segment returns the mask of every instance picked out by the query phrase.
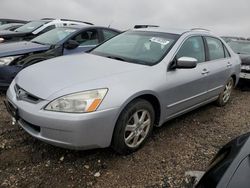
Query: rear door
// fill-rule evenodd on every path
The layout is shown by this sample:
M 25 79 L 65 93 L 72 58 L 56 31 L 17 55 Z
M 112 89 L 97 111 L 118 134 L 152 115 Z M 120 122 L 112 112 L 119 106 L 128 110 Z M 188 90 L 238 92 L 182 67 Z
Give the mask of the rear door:
M 209 84 L 207 90 L 208 88 L 208 96 L 211 97 L 215 97 L 219 95 L 224 88 L 224 87 L 226 83 L 230 77 L 230 75 L 232 64 L 230 56 L 226 48 L 220 39 L 214 37 L 210 37 L 206 36 L 205 38 L 208 56 L 209 59 L 208 64 L 208 76 Z
M 167 72 L 167 82 L 166 84 L 171 86 L 166 90 L 165 96 L 167 101 L 167 114 L 168 118 L 185 112 L 189 110 L 195 106 L 206 101 L 207 99 L 207 89 L 209 82 L 207 78 L 207 72 L 208 66 L 206 60 L 205 47 L 203 38 L 200 36 L 192 36 L 185 41 L 177 53 L 175 58 L 178 59 L 182 57 L 191 57 L 197 59 L 198 63 L 196 68 L 190 69 L 177 69 L 171 70 Z

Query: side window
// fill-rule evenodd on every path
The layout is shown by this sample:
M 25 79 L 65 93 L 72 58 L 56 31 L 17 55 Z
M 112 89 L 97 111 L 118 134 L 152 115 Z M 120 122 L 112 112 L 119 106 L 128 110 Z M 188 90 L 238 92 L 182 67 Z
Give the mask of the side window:
M 117 36 L 117 32 L 115 32 L 111 30 L 103 29 L 102 32 L 103 30 L 104 41 L 105 41 L 115 36 L 116 34 Z
M 204 43 L 202 37 L 198 36 L 194 36 L 196 37 L 191 37 L 186 40 L 183 44 L 182 46 L 178 52 L 176 56 L 177 59 L 183 57 L 191 57 L 197 59 L 198 63 L 204 62 L 205 60 L 205 56 Z
M 77 42 L 81 45 L 79 46 L 95 45 L 99 44 L 99 38 L 98 31 L 93 29 L 91 30 L 85 31 L 72 38 L 72 40 L 78 41 Z
M 55 25 L 51 25 L 45 28 L 41 31 L 40 30 L 40 34 L 46 33 L 47 32 L 51 30 L 56 28 Z
M 221 59 L 225 57 L 224 52 L 224 48 L 222 42 L 218 39 L 211 37 L 205 37 L 208 45 L 209 57 L 212 62 L 212 60 Z

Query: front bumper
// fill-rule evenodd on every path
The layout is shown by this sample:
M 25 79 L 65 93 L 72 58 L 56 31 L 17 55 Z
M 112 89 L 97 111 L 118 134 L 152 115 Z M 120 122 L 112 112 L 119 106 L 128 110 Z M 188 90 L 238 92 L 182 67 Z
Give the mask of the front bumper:
M 101 111 L 97 111 L 92 113 L 78 114 L 64 113 L 52 112 L 43 110 L 43 108 L 49 101 L 42 101 L 37 104 L 33 104 L 28 102 L 22 101 L 17 100 L 15 90 L 11 85 L 7 93 L 7 99 L 10 105 L 13 105 L 17 110 L 18 114 L 16 118 L 19 125 L 28 133 L 34 137 L 38 139 L 53 145 L 70 149 L 81 149 L 104 148 L 110 146 L 112 138 L 113 132 L 118 114 L 119 109 L 117 108 L 109 109 Z
M 249 81 L 250 77 L 250 73 L 241 72 L 240 74 L 240 78 L 243 79 L 248 79 Z
M 243 64 L 242 66 L 241 64 L 241 68 L 240 77 L 242 79 L 250 79 L 250 65 L 247 65 Z

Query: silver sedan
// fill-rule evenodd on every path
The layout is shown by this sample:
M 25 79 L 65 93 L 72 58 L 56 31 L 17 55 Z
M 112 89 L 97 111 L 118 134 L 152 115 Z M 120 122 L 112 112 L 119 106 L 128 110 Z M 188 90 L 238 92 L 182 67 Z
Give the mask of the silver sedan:
M 38 139 L 57 146 L 74 149 L 102 148 L 111 146 L 116 151 L 122 154 L 127 154 L 138 150 L 145 142 L 151 133 L 154 126 L 162 126 L 166 121 L 211 102 L 215 101 L 220 106 L 224 106 L 230 99 L 232 89 L 238 83 L 240 70 L 240 59 L 223 40 L 207 31 L 202 29 L 184 30 L 155 28 L 134 29 L 123 33 L 106 42 L 87 54 L 74 55 L 56 58 L 33 65 L 20 72 L 14 80 L 8 90 L 6 104 L 8 110 L 12 116 L 13 124 L 17 123 L 28 133 Z

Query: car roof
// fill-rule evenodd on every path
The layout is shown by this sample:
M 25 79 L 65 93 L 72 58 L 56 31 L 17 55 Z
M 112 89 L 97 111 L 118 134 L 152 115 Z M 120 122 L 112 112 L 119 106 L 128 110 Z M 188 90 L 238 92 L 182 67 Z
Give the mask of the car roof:
M 202 34 L 207 33 L 205 34 L 210 33 L 210 31 L 206 29 L 200 28 L 186 29 L 176 28 L 172 28 L 158 27 L 155 26 L 146 28 L 132 29 L 135 31 L 144 31 L 157 32 L 168 33 L 182 35 L 182 34 L 190 32 L 191 33 L 200 33 Z
M 122 31 L 112 28 L 100 26 L 90 25 L 69 25 L 67 26 L 57 27 L 59 28 L 74 29 L 81 30 L 79 29 L 92 28 L 100 28 L 109 29 L 115 31 L 120 32 Z
M 16 23 L 27 23 L 28 21 L 21 20 L 15 19 L 1 18 L 0 17 L 0 21 L 6 21 Z
M 42 18 L 41 20 L 51 21 L 55 21 L 70 22 L 83 23 L 89 25 L 95 25 L 93 23 L 80 20 L 69 19 L 59 18 Z
M 95 27 L 94 26 L 88 25 L 70 25 L 66 26 L 58 27 L 59 28 L 64 28 L 75 29 L 79 29 L 91 27 Z

